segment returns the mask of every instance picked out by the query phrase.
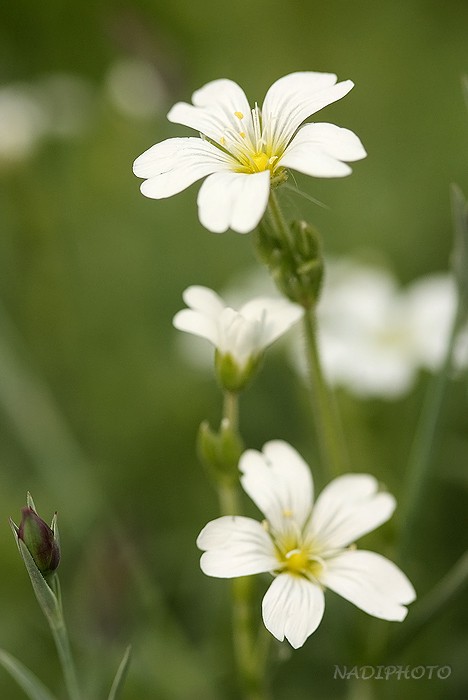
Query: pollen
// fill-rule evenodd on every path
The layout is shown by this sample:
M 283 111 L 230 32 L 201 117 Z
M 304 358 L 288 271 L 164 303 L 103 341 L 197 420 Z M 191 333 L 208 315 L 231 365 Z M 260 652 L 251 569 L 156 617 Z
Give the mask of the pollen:
M 235 111 L 234 114 L 239 120 L 242 120 L 244 117 L 243 113 L 239 111 Z

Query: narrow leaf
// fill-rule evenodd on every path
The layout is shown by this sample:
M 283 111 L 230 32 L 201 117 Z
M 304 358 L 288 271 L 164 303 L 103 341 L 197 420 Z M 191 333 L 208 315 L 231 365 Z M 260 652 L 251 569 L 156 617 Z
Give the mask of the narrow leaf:
M 30 492 L 28 490 L 27 495 L 27 505 L 31 508 L 37 513 L 37 509 L 34 502 L 33 498 Z
M 27 570 L 37 599 L 43 612 L 50 624 L 55 625 L 60 614 L 60 607 L 57 598 L 38 569 L 30 553 L 22 540 L 17 539 L 19 549 Z
M 460 188 L 456 185 L 452 185 L 451 192 L 453 222 L 454 226 L 454 242 L 451 261 L 464 316 L 468 313 L 468 204 Z
M 29 670 L 19 661 L 4 650 L 0 649 L 0 663 L 5 669 L 24 691 L 31 700 L 56 700 L 50 692 L 34 674 Z
M 464 74 L 466 75 L 463 75 L 461 80 L 462 84 L 462 87 L 463 95 L 467 109 L 468 109 L 468 75 Z
M 122 660 L 119 666 L 110 691 L 108 698 L 108 700 L 117 700 L 120 696 L 125 681 L 130 659 L 131 655 L 131 646 L 128 646 L 126 650 Z

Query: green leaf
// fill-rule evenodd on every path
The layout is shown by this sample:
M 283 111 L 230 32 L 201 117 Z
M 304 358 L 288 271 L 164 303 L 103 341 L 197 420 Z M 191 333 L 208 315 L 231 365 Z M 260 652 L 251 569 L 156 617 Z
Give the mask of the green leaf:
M 125 681 L 128 668 L 131 654 L 131 646 L 128 646 L 126 650 L 122 660 L 119 666 L 110 691 L 108 698 L 108 700 L 116 700 L 119 698 Z
M 5 669 L 24 691 L 31 700 L 56 700 L 50 692 L 32 672 L 28 669 L 19 661 L 4 650 L 0 649 L 0 663 Z
M 468 315 L 468 204 L 460 188 L 456 185 L 452 185 L 451 191 L 452 209 L 454 228 L 454 243 L 451 262 L 457 286 L 463 316 Z
M 466 74 L 462 76 L 462 87 L 463 95 L 467 109 L 468 109 L 468 74 L 467 76 Z
M 57 598 L 37 567 L 31 555 L 23 541 L 17 538 L 18 546 L 27 570 L 37 599 L 44 614 L 51 625 L 55 626 L 61 618 L 60 604 Z

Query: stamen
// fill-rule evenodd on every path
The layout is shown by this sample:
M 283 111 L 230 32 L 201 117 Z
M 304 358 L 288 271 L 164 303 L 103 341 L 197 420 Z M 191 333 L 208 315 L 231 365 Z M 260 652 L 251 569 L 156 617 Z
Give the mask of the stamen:
M 239 111 L 235 111 L 234 114 L 239 120 L 242 120 L 244 117 L 243 113 Z

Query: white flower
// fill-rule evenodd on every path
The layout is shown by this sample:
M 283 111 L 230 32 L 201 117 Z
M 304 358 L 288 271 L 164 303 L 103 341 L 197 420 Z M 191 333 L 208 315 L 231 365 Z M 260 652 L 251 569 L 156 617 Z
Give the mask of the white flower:
M 406 288 L 399 287 L 396 279 L 388 270 L 348 259 L 327 262 L 323 292 L 317 310 L 318 341 L 324 372 L 332 385 L 344 387 L 359 397 L 378 397 L 394 399 L 404 395 L 411 389 L 421 369 L 436 371 L 444 360 L 457 302 L 455 284 L 450 274 L 434 274 L 418 279 Z M 455 354 L 456 366 L 460 368 L 467 365 L 466 349 L 459 344 Z M 295 356 L 294 365 L 299 366 L 299 359 Z
M 46 131 L 47 118 L 40 103 L 33 95 L 29 85 L 11 84 L 0 88 L 0 161 L 13 162 L 20 161 L 27 158 L 34 150 Z
M 179 311 L 172 321 L 176 328 L 206 339 L 216 348 L 219 360 L 218 367 L 226 362 L 235 375 L 234 382 L 243 385 L 250 375 L 253 365 L 259 360 L 264 350 L 288 330 L 303 314 L 303 308 L 284 299 L 261 297 L 253 299 L 245 304 L 237 311 L 230 307 L 211 289 L 201 286 L 190 286 L 183 294 L 183 299 L 189 308 Z
M 378 483 L 371 475 L 349 474 L 334 479 L 322 492 L 313 506 L 313 483 L 309 467 L 290 445 L 282 441 L 271 441 L 264 446 L 263 453 L 253 450 L 246 451 L 240 461 L 241 480 L 243 488 L 267 518 L 263 523 L 241 516 L 224 516 L 207 524 L 198 537 L 196 545 L 205 552 L 201 558 L 201 568 L 205 574 L 216 577 L 229 578 L 271 571 L 275 577 L 264 597 L 262 605 L 263 620 L 267 629 L 280 641 L 287 639 L 294 648 L 299 648 L 320 624 L 324 610 L 324 588 L 329 588 L 369 614 L 385 620 L 402 621 L 408 612 L 405 605 L 415 600 L 415 592 L 407 577 L 393 563 L 377 553 L 357 550 L 349 545 L 389 519 L 395 507 L 395 499 L 387 493 L 378 492 Z
M 202 137 L 171 138 L 155 145 L 136 159 L 133 169 L 137 177 L 146 178 L 140 189 L 145 196 L 157 199 L 169 197 L 182 191 L 195 182 L 207 176 L 198 194 L 199 217 L 202 224 L 211 232 L 223 232 L 230 228 L 240 233 L 247 233 L 257 226 L 267 208 L 271 179 L 281 179 L 285 168 L 291 168 L 305 174 L 318 177 L 343 177 L 352 171 L 346 163 L 364 158 L 366 153 L 359 139 L 352 131 L 327 123 L 310 123 L 300 127 L 309 116 L 346 95 L 354 86 L 350 80 L 337 83 L 337 76 L 329 73 L 297 72 L 277 80 L 268 90 L 261 111 L 257 104 L 251 109 L 244 92 L 235 82 L 225 79 L 212 81 L 193 93 L 192 104 L 178 103 L 169 111 L 168 120 L 198 130 Z

